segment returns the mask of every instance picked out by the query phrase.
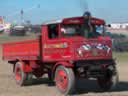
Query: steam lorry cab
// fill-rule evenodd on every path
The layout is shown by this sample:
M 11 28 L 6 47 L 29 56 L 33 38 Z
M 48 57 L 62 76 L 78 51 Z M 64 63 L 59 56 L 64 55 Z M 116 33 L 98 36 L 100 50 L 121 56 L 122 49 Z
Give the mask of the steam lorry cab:
M 21 86 L 28 84 L 27 82 L 31 80 L 33 75 L 38 78 L 43 76 L 44 74 L 48 74 L 49 79 L 55 81 L 57 88 L 61 93 L 66 94 L 70 94 L 74 92 L 75 82 L 77 78 L 86 78 L 88 79 L 93 78 L 97 80 L 97 82 L 102 90 L 106 91 L 114 87 L 116 84 L 118 80 L 118 76 L 116 68 L 116 64 L 112 56 L 112 43 L 111 38 L 110 38 L 106 36 L 105 37 L 106 25 L 104 20 L 93 17 L 89 18 L 89 23 L 86 17 L 81 16 L 83 17 L 78 17 L 66 18 L 59 20 L 52 21 L 44 23 L 42 26 L 41 30 L 41 34 L 37 39 L 17 42 L 12 42 L 4 44 L 3 45 L 3 60 L 7 60 L 9 63 L 13 65 L 13 71 L 15 75 L 15 79 L 17 84 Z

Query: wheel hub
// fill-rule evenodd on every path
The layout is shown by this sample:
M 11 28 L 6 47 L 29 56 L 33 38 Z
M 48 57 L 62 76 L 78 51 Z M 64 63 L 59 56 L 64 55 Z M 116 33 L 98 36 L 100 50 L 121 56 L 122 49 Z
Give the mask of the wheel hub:
M 18 66 L 16 69 L 16 73 L 15 77 L 17 81 L 20 81 L 21 79 L 21 70 Z
M 60 69 L 57 73 L 57 83 L 58 87 L 62 90 L 65 90 L 67 88 L 68 82 L 67 76 L 65 71 L 61 70 Z

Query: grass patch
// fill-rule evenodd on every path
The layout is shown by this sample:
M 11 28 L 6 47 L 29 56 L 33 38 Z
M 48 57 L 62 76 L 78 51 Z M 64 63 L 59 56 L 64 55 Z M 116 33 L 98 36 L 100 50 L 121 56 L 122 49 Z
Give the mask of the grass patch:
M 0 35 L 0 44 L 5 43 L 16 41 L 30 40 L 33 39 L 37 38 L 37 35 L 33 34 L 26 36 L 12 36 L 4 35 Z
M 117 61 L 122 62 L 128 62 L 128 52 L 113 52 L 113 57 L 117 59 Z

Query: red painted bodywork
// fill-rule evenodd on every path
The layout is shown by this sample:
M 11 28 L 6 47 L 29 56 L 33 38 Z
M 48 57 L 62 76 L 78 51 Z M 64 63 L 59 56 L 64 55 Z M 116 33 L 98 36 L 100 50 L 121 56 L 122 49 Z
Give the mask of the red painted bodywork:
M 27 64 L 21 61 L 18 63 L 21 64 L 22 68 L 22 71 L 27 73 L 28 71 L 28 73 L 31 72 L 32 72 L 32 68 Z
M 39 56 L 39 44 L 38 40 L 27 40 L 29 41 L 16 42 L 3 44 L 3 59 L 6 60 L 14 60 L 18 59 L 23 60 L 37 60 L 37 56 Z
M 42 62 L 53 62 L 68 61 L 87 60 L 101 60 L 112 59 L 112 55 L 111 46 L 112 48 L 111 40 L 109 37 L 105 37 L 103 36 L 93 39 L 86 39 L 88 38 L 77 36 L 79 37 L 61 37 L 61 33 L 59 32 L 59 38 L 53 39 L 49 39 L 47 30 L 48 28 L 46 24 L 42 25 L 42 39 L 41 46 L 42 46 L 40 50 L 40 46 L 39 39 L 33 40 L 25 40 L 27 41 L 9 43 L 3 44 L 3 59 L 5 60 L 12 61 L 17 59 L 24 60 L 39 60 L 40 52 L 41 49 L 42 51 L 42 57 L 41 57 Z M 63 19 L 63 20 L 59 25 L 59 30 L 60 32 L 60 25 L 63 24 L 82 24 L 83 22 L 83 17 L 79 17 L 75 18 L 71 18 Z M 83 45 L 84 45 L 87 44 L 91 45 L 92 49 L 89 51 L 84 51 L 82 55 L 84 56 L 80 56 L 78 53 L 78 49 Z M 110 49 L 110 51 L 108 52 L 104 50 L 102 50 L 98 49 L 96 50 L 92 47 L 96 44 L 102 44 L 107 45 Z M 104 20 L 99 19 L 95 18 L 92 18 L 91 22 L 94 24 L 100 25 L 104 25 L 105 24 Z
M 63 20 L 63 24 L 83 24 L 84 22 L 84 18 L 82 17 L 76 17 L 78 18 L 75 17 L 73 18 L 67 18 Z M 101 19 L 95 18 L 91 18 L 91 23 L 93 24 L 100 25 L 104 25 L 105 23 L 105 21 Z

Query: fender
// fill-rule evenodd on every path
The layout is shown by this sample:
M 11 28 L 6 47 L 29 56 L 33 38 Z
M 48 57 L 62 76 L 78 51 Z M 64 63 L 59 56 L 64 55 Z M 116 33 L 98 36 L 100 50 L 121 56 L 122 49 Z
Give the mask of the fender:
M 57 62 L 54 67 L 53 69 L 57 67 L 59 65 L 61 65 L 67 67 L 74 67 L 74 65 L 68 62 Z
M 74 67 L 74 65 L 68 62 L 57 62 L 54 66 L 52 70 L 52 78 L 54 78 L 54 74 L 57 67 L 58 66 L 60 65 L 71 68 L 72 67 Z
M 21 61 L 19 61 L 22 66 L 23 73 L 24 72 L 28 73 L 33 71 L 32 70 L 32 69 L 30 65 L 25 63 L 26 62 L 24 62 L 20 60 Z

